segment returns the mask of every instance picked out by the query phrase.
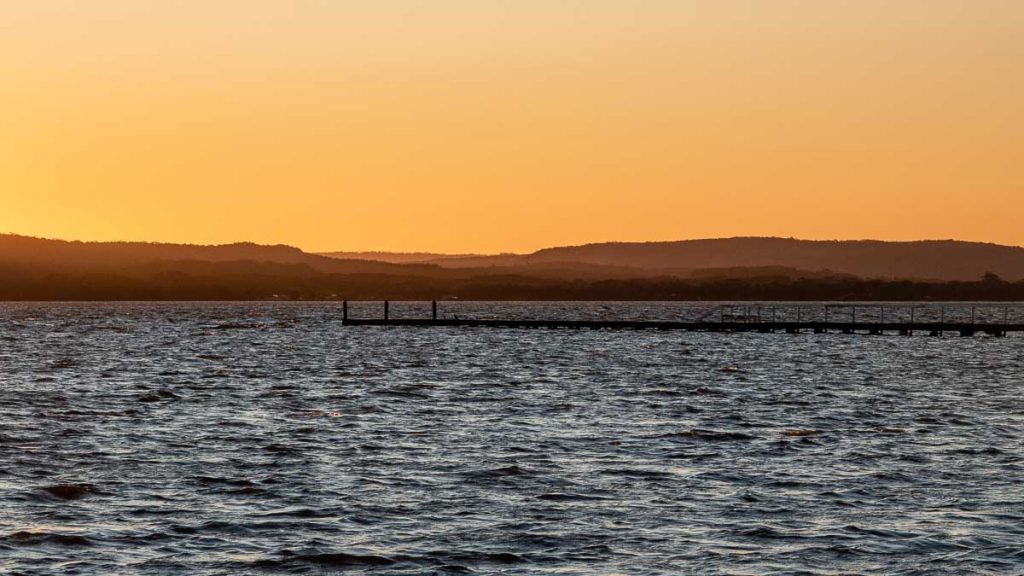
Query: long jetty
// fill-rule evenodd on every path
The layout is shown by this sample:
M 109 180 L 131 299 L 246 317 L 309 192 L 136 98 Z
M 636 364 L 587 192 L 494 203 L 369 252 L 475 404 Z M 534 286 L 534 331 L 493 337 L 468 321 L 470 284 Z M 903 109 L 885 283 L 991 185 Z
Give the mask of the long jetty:
M 755 306 L 756 314 L 751 313 L 751 306 L 720 305 L 692 320 L 645 320 L 603 319 L 594 320 L 558 319 L 487 318 L 439 317 L 437 301 L 431 302 L 431 317 L 391 318 L 389 301 L 383 301 L 383 317 L 354 318 L 349 315 L 349 301 L 343 301 L 343 326 L 442 327 L 536 329 L 643 330 L 670 330 L 691 332 L 821 334 L 832 333 L 877 335 L 890 334 L 909 336 L 920 333 L 936 336 L 952 333 L 967 337 L 982 334 L 1003 338 L 1009 333 L 1024 332 L 1024 323 L 1016 320 L 1024 316 L 1024 305 L 1003 306 L 959 304 L 949 308 L 970 309 L 969 317 L 946 319 L 946 306 L 846 304 L 792 305 L 781 307 L 785 317 L 780 319 L 779 306 Z M 937 319 L 921 318 L 917 313 L 923 308 L 939 308 Z M 870 317 L 858 319 L 858 309 L 872 311 Z M 737 307 L 745 309 L 745 313 L 735 313 Z M 979 318 L 979 309 L 987 314 Z M 824 318 L 817 317 L 824 309 Z M 837 317 L 836 310 L 845 312 Z M 1014 322 L 1009 321 L 1013 310 Z M 818 312 L 817 316 L 806 312 Z

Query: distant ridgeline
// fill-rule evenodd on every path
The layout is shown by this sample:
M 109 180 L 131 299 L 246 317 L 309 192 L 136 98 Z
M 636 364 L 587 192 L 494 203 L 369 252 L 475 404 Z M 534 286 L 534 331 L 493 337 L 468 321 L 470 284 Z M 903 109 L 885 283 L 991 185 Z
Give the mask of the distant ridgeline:
M 340 253 L 316 256 L 288 246 L 264 246 L 248 243 L 214 246 L 137 243 L 81 243 L 0 234 L 0 300 L 202 300 L 331 299 L 596 300 L 935 300 L 1024 300 L 1024 248 L 951 241 L 900 242 L 821 242 L 771 238 L 742 238 L 656 243 L 614 243 L 549 249 L 526 255 L 444 256 L 433 254 Z

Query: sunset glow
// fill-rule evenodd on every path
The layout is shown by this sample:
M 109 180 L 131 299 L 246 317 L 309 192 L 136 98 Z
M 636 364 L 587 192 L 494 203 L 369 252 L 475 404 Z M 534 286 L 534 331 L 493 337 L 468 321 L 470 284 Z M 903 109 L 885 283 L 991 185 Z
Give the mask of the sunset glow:
M 660 240 L 743 235 L 891 239 L 954 238 L 1024 245 L 1024 3 L 1017 0 L 736 0 L 420 1 L 230 0 L 191 2 L 164 0 L 38 0 L 3 3 L 0 14 L 0 232 L 85 240 L 141 240 L 202 243 L 249 241 L 292 244 L 310 250 L 528 251 L 547 246 L 610 240 Z

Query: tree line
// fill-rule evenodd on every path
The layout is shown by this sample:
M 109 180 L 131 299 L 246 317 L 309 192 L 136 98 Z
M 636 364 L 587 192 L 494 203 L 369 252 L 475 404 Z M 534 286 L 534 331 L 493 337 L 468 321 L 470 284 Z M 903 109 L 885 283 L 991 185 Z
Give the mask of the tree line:
M 991 273 L 975 281 L 936 282 L 913 280 L 862 279 L 847 276 L 803 277 L 771 276 L 736 278 L 691 278 L 669 277 L 621 279 L 562 279 L 513 274 L 426 276 L 411 274 L 342 274 L 321 272 L 304 265 L 249 262 L 164 262 L 130 268 L 83 271 L 69 271 L 36 266 L 0 264 L 0 301 L 80 301 L 299 300 L 416 300 L 447 299 L 478 300 L 735 301 L 1024 301 L 1024 281 L 1008 282 Z

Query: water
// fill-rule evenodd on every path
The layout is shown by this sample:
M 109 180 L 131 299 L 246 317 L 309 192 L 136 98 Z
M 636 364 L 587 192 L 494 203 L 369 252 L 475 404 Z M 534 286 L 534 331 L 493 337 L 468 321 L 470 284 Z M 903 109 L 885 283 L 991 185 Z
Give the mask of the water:
M 341 328 L 336 304 L 0 304 L 0 574 L 466 574 L 1024 574 L 1024 403 L 1021 383 L 1023 338 L 944 338 L 881 336 L 457 329 Z M 700 307 L 658 305 L 445 305 L 443 313 L 665 317 L 704 313 Z

